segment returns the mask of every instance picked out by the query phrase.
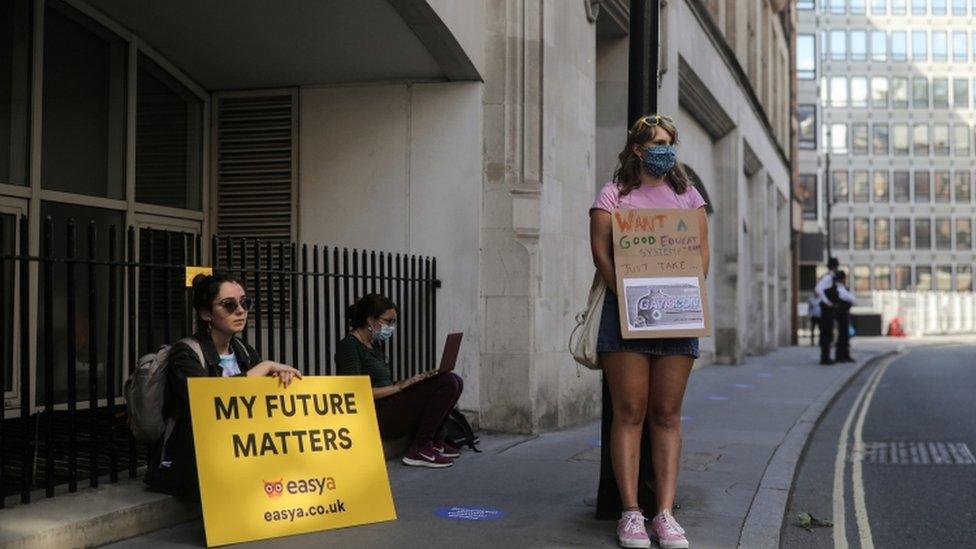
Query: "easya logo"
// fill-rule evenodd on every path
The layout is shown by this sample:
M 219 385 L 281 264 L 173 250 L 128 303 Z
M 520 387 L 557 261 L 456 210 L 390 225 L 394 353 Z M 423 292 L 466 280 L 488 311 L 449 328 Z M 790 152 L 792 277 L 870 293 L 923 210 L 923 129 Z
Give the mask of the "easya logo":
M 300 494 L 316 494 L 321 495 L 327 490 L 331 491 L 336 489 L 336 484 L 333 477 L 313 477 L 313 478 L 285 481 L 281 479 L 271 482 L 262 480 L 264 492 L 269 498 L 274 499 L 281 497 L 286 490 L 291 495 Z

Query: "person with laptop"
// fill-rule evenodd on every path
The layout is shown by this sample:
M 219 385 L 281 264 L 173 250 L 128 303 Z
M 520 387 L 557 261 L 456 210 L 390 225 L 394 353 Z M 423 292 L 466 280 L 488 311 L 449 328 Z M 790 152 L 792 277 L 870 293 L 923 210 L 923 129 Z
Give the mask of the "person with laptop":
M 387 297 L 377 294 L 369 294 L 361 298 L 347 309 L 349 334 L 338 343 L 335 355 L 337 375 L 369 375 L 380 432 L 383 439 L 399 438 L 408 435 L 413 437 L 409 449 L 401 460 L 405 465 L 435 468 L 449 467 L 460 454 L 460 450 L 441 439 L 442 426 L 462 393 L 463 383 L 460 377 L 451 371 L 454 363 L 452 358 L 449 365 L 442 364 L 440 370 L 422 373 L 394 382 L 380 344 L 394 336 L 398 322 L 396 305 Z

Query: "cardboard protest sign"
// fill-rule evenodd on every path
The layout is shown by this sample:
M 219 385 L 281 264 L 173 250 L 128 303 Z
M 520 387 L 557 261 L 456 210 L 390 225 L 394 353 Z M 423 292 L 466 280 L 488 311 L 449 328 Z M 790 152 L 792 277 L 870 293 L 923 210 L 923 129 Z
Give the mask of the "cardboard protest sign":
M 294 382 L 287 388 L 279 387 L 276 378 L 189 378 L 188 384 L 202 505 L 207 544 L 213 546 L 396 519 L 369 380 L 366 376 L 312 376 Z
M 631 210 L 614 210 L 613 216 L 614 259 L 622 338 L 626 339 L 688 337 L 710 336 L 710 321 L 700 246 L 701 242 L 700 225 L 704 210 L 658 209 L 635 209 Z

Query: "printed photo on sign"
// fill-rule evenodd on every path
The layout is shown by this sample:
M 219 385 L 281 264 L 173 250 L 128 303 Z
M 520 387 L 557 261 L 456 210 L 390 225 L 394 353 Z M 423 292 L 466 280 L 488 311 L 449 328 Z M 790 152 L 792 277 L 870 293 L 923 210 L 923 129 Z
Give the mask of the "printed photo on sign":
M 671 330 L 700 329 L 705 326 L 701 291 L 698 277 L 656 277 L 654 278 L 628 278 L 623 280 L 624 291 L 627 307 L 627 322 L 630 330 L 648 332 Z

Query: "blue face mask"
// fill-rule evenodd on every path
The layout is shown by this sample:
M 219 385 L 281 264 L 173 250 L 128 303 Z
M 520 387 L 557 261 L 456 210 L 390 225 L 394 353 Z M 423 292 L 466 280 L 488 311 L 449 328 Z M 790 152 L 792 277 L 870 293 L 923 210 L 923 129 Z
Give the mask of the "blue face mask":
M 643 165 L 652 176 L 659 177 L 666 175 L 673 167 L 676 161 L 676 152 L 674 147 L 670 145 L 656 146 L 645 148 L 645 153 L 643 159 Z
M 394 335 L 395 331 L 395 327 L 383 324 L 378 331 L 374 331 L 372 335 L 374 341 L 380 342 L 384 342 L 390 339 Z

